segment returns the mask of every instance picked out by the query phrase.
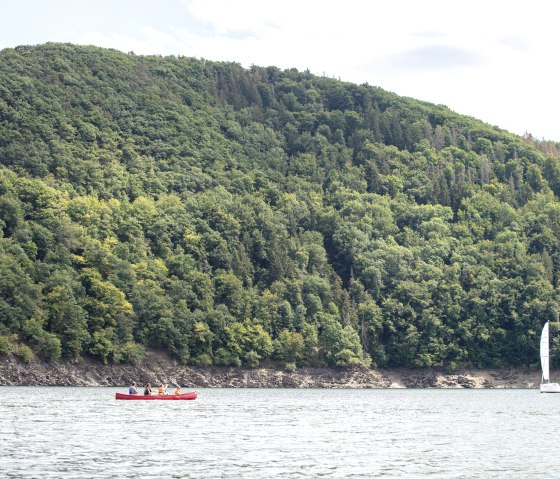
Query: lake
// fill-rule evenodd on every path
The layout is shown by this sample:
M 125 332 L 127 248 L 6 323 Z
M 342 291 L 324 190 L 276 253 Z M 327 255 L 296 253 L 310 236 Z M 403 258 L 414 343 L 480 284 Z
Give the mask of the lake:
M 126 392 L 124 388 L 0 387 L 0 476 L 54 478 L 74 477 L 277 478 L 364 478 L 368 477 L 503 478 L 560 477 L 560 461 L 558 457 L 560 430 L 560 394 L 540 394 L 538 390 L 390 389 L 361 390 L 349 389 L 198 389 L 198 399 L 191 401 L 115 401 L 115 391 Z

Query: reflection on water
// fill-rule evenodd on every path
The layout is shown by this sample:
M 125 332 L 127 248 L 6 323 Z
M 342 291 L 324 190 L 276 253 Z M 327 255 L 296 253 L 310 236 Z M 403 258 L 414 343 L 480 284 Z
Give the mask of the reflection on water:
M 557 463 L 560 407 L 560 395 L 544 395 L 535 390 L 345 390 L 201 389 L 196 401 L 118 401 L 114 399 L 115 388 L 1 387 L 0 392 L 0 476 L 53 478 L 70 477 L 138 477 L 143 476 L 205 478 L 211 477 L 230 478 L 373 477 L 494 478 L 552 477 L 549 468 Z

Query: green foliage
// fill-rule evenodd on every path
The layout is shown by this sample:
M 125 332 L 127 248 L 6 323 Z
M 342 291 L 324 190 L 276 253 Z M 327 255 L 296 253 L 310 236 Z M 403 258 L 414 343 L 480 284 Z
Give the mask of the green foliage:
M 23 326 L 22 330 L 28 341 L 36 347 L 42 357 L 47 360 L 58 361 L 61 357 L 62 350 L 60 338 L 54 334 L 44 330 L 41 319 L 37 316 L 26 321 Z
M 560 268 L 560 145 L 517 136 L 438 106 L 402 97 L 368 85 L 355 85 L 296 71 L 207 61 L 181 57 L 138 56 L 92 47 L 50 44 L 0 51 L 0 355 L 12 350 L 23 359 L 76 360 L 86 355 L 103 362 L 141 363 L 146 348 L 164 349 L 184 364 L 258 367 L 276 360 L 291 369 L 301 365 L 376 366 L 526 366 L 536 364 L 539 328 L 545 321 L 558 319 Z
M 102 331 L 97 331 L 93 334 L 89 349 L 89 353 L 93 356 L 101 360 L 105 364 L 109 363 L 109 358 L 113 355 L 115 348 L 114 344 L 111 340 L 111 330 L 104 330 Z
M 226 342 L 227 349 L 233 353 L 241 360 L 241 364 L 251 367 L 257 367 L 262 359 L 269 357 L 273 350 L 272 341 L 269 334 L 265 331 L 260 324 L 255 324 L 247 320 L 242 323 L 236 322 L 224 329 L 227 337 Z
M 203 366 L 211 366 L 213 363 L 212 357 L 209 354 L 203 353 L 193 358 L 192 362 L 194 365 Z
M 6 336 L 0 335 L 0 355 L 6 355 L 12 352 L 12 351 L 14 347 L 10 338 Z
M 349 326 L 344 327 L 333 317 L 329 315 L 325 315 L 321 318 L 323 330 L 320 339 L 321 348 L 324 352 L 325 359 L 328 365 L 333 367 L 356 366 L 364 364 L 361 344 L 356 330 Z
M 121 346 L 119 353 L 122 362 L 137 365 L 141 364 L 144 358 L 145 353 L 145 349 L 142 345 L 132 342 L 127 342 Z
M 304 353 L 304 339 L 300 333 L 283 329 L 274 342 L 274 349 L 279 359 L 286 364 L 293 364 L 295 366 L 303 359 Z
M 51 333 L 44 333 L 39 343 L 39 347 L 42 355 L 45 359 L 55 361 L 59 361 L 61 356 L 61 340 L 55 335 Z
M 35 355 L 30 347 L 24 344 L 18 344 L 13 350 L 15 355 L 19 357 L 22 361 L 26 363 L 30 363 L 35 359 Z
M 216 352 L 214 359 L 214 364 L 222 366 L 231 366 L 238 367 L 242 365 L 241 360 L 238 355 L 234 352 L 228 349 L 224 348 L 219 348 Z
M 294 372 L 297 368 L 295 363 L 285 363 L 284 368 L 289 372 Z
M 317 327 L 313 324 L 307 323 L 302 326 L 302 335 L 304 343 L 304 351 L 303 351 L 305 363 L 309 365 L 314 365 L 318 362 L 319 348 L 319 341 Z

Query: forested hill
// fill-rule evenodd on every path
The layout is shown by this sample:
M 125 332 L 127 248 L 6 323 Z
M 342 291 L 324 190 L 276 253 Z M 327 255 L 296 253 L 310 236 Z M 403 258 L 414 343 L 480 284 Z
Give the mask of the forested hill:
M 140 56 L 92 47 L 50 44 L 0 51 L 0 353 L 56 360 L 89 357 L 105 362 L 140 362 L 147 347 L 167 351 L 185 364 L 245 365 L 414 366 L 513 366 L 537 364 L 540 327 L 546 320 L 558 321 L 560 257 L 560 145 L 517 136 L 442 107 L 398 96 L 373 86 L 352 84 L 293 70 L 251 67 L 180 57 Z

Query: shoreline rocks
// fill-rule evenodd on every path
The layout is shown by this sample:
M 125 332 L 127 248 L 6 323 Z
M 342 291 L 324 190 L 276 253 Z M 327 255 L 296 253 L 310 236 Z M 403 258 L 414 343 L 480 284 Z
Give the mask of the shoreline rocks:
M 106 365 L 95 363 L 58 363 L 42 362 L 24 363 L 13 357 L 0 357 L 0 386 L 125 386 L 134 380 L 137 384 L 179 384 L 186 388 L 217 387 L 240 388 L 478 388 L 538 388 L 540 381 L 540 372 L 535 370 L 487 370 L 465 369 L 450 373 L 434 369 L 352 369 L 300 368 L 292 372 L 281 369 L 183 366 L 174 361 L 153 353 L 144 364 L 138 365 Z

